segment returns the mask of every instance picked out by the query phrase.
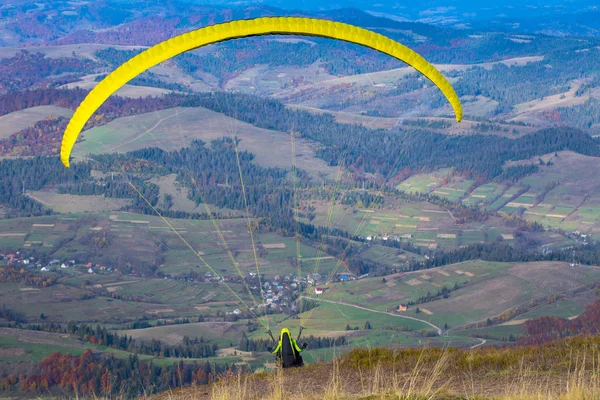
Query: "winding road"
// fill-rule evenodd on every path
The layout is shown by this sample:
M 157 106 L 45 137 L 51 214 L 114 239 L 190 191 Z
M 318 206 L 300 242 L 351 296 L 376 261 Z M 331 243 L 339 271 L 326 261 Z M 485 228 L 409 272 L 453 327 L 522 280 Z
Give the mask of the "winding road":
M 472 346 L 471 345 L 470 349 L 474 349 L 483 345 L 488 341 L 484 340 L 486 339 L 478 338 L 480 341 L 480 343 Z
M 124 142 L 118 143 L 112 146 L 108 150 L 108 152 L 114 152 L 121 147 L 125 146 L 143 137 L 148 134 L 150 134 L 157 128 L 161 125 L 161 123 L 165 121 L 174 117 L 177 117 L 189 110 L 190 109 L 185 109 L 181 110 L 178 110 L 174 113 L 163 117 L 155 122 L 154 125 L 146 129 L 142 132 L 137 133 L 133 137 L 128 140 Z
M 420 322 L 428 325 L 437 330 L 438 335 L 442 336 L 442 329 L 439 327 L 427 321 L 412 317 L 400 315 L 384 311 L 375 310 L 360 306 L 348 303 L 317 298 L 312 298 L 301 296 L 309 299 L 314 300 L 347 306 L 371 312 L 376 313 L 384 314 L 399 318 L 408 319 Z

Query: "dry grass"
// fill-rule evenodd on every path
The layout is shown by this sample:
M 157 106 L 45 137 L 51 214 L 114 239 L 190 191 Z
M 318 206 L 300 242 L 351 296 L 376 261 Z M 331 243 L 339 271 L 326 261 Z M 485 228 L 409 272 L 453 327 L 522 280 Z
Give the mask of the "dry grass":
M 117 96 L 129 98 L 143 98 L 149 96 L 157 97 L 174 92 L 171 90 L 146 86 L 140 86 L 125 84 L 115 93 Z M 69 89 L 80 88 L 86 90 L 91 90 L 99 83 L 92 79 L 96 77 L 93 74 L 92 78 L 88 78 L 84 77 L 83 80 L 63 85 L 59 87 Z
M 58 213 L 75 213 L 96 212 L 115 211 L 132 203 L 132 199 L 121 199 L 113 198 L 107 199 L 102 195 L 81 195 L 61 194 L 51 191 L 28 191 L 26 195 L 32 199 L 40 203 Z
M 225 137 L 236 136 L 241 139 L 240 150 L 247 150 L 255 155 L 254 162 L 269 167 L 292 168 L 292 151 L 289 134 L 260 128 L 213 111 L 199 107 L 176 107 L 137 115 L 118 118 L 103 126 L 90 129 L 84 132 L 84 139 L 74 150 L 73 157 L 85 157 L 89 154 L 131 151 L 147 147 L 158 147 L 165 150 L 175 150 L 187 146 L 194 140 L 202 140 L 207 142 Z M 331 178 L 335 177 L 337 169 L 328 165 L 328 163 L 316 157 L 317 145 L 313 142 L 299 137 L 295 144 L 297 166 L 317 178 L 322 172 Z M 120 132 L 115 136 L 113 132 Z
M 335 117 L 335 120 L 340 123 L 351 124 L 359 124 L 371 129 L 384 129 L 388 130 L 393 128 L 399 123 L 397 118 L 367 116 L 345 112 L 337 112 L 328 110 L 324 110 L 303 105 L 287 104 L 286 107 L 295 110 L 303 110 L 318 114 L 329 114 Z
M 1 116 L 0 117 L 0 138 L 4 139 L 17 132 L 26 128 L 31 127 L 37 122 L 46 119 L 51 116 L 61 117 L 70 117 L 73 113 L 73 111 L 69 109 L 61 107 L 46 105 L 48 106 L 41 106 L 33 107 L 17 111 Z
M 313 365 L 302 369 L 270 372 L 258 372 L 252 375 L 231 375 L 224 377 L 209 388 L 202 386 L 159 395 L 154 398 L 171 400 L 206 399 L 222 400 L 229 399 L 264 399 L 271 400 L 294 399 L 298 400 L 335 399 L 427 400 L 583 400 L 600 398 L 600 337 L 563 340 L 542 346 L 499 349 L 458 350 L 434 348 L 405 350 L 376 349 L 358 349 L 328 364 Z

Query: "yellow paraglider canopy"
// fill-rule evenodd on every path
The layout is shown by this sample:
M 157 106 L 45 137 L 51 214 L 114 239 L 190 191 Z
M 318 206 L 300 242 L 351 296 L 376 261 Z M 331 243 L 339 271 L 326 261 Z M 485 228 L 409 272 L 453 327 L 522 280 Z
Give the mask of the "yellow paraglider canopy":
M 71 151 L 86 122 L 105 101 L 111 95 L 133 78 L 150 68 L 181 53 L 207 45 L 232 39 L 253 36 L 276 34 L 285 34 L 321 37 L 341 40 L 365 46 L 394 57 L 410 65 L 429 79 L 441 90 L 453 108 L 457 121 L 462 120 L 462 108 L 459 98 L 450 84 L 438 70 L 417 53 L 396 41 L 374 32 L 348 24 L 325 20 L 297 17 L 266 17 L 249 20 L 233 21 L 203 28 L 180 35 L 160 43 L 144 51 L 123 64 L 107 76 L 90 92 L 74 113 L 64 133 L 60 154 L 63 164 L 68 168 Z

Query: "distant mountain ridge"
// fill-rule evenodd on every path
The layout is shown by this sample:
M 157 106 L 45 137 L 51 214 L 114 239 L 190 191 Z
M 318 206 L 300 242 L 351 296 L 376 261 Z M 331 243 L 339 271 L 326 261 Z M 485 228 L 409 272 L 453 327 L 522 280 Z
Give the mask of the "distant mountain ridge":
M 87 42 L 121 44 L 149 44 L 195 28 L 236 19 L 243 19 L 279 15 L 300 15 L 331 19 L 367 27 L 387 28 L 418 31 L 420 26 L 432 30 L 431 23 L 446 34 L 456 31 L 452 36 L 464 36 L 470 31 L 488 31 L 492 28 L 513 33 L 534 33 L 539 32 L 548 34 L 596 36 L 600 34 L 600 14 L 589 1 L 580 1 L 566 8 L 547 7 L 543 13 L 534 7 L 535 12 L 507 13 L 504 8 L 482 14 L 478 12 L 464 12 L 457 6 L 442 8 L 437 6 L 435 2 L 426 3 L 419 9 L 411 10 L 392 4 L 382 3 L 372 9 L 361 9 L 360 5 L 352 2 L 330 3 L 325 11 L 303 3 L 293 3 L 278 4 L 276 0 L 251 5 L 240 2 L 213 1 L 209 6 L 186 0 L 166 3 L 149 1 L 105 1 L 89 3 L 79 3 L 47 0 L 39 2 L 27 1 L 0 6 L 0 21 L 4 22 L 0 31 L 0 46 L 67 44 Z

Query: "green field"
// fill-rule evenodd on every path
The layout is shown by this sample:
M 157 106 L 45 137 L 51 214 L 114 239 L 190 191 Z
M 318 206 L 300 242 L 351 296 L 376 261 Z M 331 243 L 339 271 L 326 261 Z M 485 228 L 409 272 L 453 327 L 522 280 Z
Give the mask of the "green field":
M 478 329 L 462 330 L 453 330 L 452 333 L 456 335 L 464 335 L 468 336 L 475 335 L 490 335 L 494 337 L 507 337 L 510 335 L 517 336 L 526 334 L 525 322 L 530 319 L 534 319 L 544 316 L 555 316 L 563 318 L 572 318 L 580 314 L 585 311 L 585 306 L 594 302 L 598 297 L 592 292 L 587 292 L 577 296 L 560 299 L 553 303 L 538 307 L 526 313 L 520 315 L 507 323 Z
M 412 176 L 395 187 L 401 191 L 412 194 L 419 193 L 430 193 L 438 187 L 442 185 L 442 180 L 449 177 L 452 172 L 452 168 L 444 168 L 429 174 L 417 174 Z
M 159 279 L 131 279 L 110 275 L 85 275 L 65 279 L 64 282 L 75 287 L 82 287 L 86 281 L 90 284 L 84 288 L 99 290 L 118 295 L 133 296 L 142 300 L 147 303 L 153 303 L 156 309 L 176 309 L 189 315 L 198 313 L 196 307 L 202 306 L 204 315 L 215 314 L 211 311 L 213 306 L 222 310 L 231 310 L 240 307 L 239 303 L 224 285 L 216 285 L 212 283 L 204 283 Z M 229 283 L 228 285 L 237 295 L 251 306 L 253 302 L 247 293 L 244 285 L 237 283 Z M 169 312 L 154 313 L 158 316 L 165 315 L 169 316 L 173 315 L 173 311 Z
M 126 152 L 147 147 L 157 147 L 167 150 L 172 150 L 187 146 L 194 140 L 202 140 L 206 142 L 224 137 L 237 137 L 241 139 L 240 150 L 248 150 L 256 156 L 254 161 L 264 166 L 292 168 L 292 151 L 288 134 L 259 128 L 210 110 L 199 107 L 187 108 L 176 107 L 132 116 L 118 118 L 102 126 L 96 127 L 83 132 L 83 140 L 74 147 L 73 156 L 78 159 L 103 153 Z M 298 140 L 295 145 L 297 154 L 303 154 L 297 159 L 298 167 L 317 177 L 322 173 L 331 178 L 335 177 L 336 169 L 315 156 L 315 151 L 311 143 L 304 140 Z
M 509 214 L 512 214 L 516 212 L 521 208 L 530 209 L 534 205 L 536 201 L 535 194 L 528 192 L 524 194 L 513 200 L 500 209 L 499 211 Z
M 270 322 L 270 327 L 274 332 L 285 326 L 297 332 L 301 323 L 305 328 L 304 334 L 317 336 L 326 335 L 337 335 L 348 334 L 351 332 L 345 330 L 347 325 L 354 327 L 359 327 L 361 332 L 357 331 L 352 331 L 351 337 L 361 337 L 367 333 L 373 333 L 362 329 L 368 320 L 371 325 L 373 330 L 383 330 L 394 331 L 398 328 L 403 328 L 415 331 L 425 330 L 426 331 L 433 331 L 432 327 L 421 322 L 356 308 L 352 306 L 325 302 L 320 302 L 317 308 L 311 313 L 309 312 L 299 315 L 300 319 L 287 319 L 284 323 L 280 323 L 282 316 L 273 317 Z M 258 331 L 253 333 L 252 337 L 265 337 L 264 332 Z M 405 332 L 405 337 L 413 336 L 409 332 Z
M 467 337 L 453 335 L 429 338 L 422 336 L 421 332 L 432 331 L 432 327 L 421 322 L 356 308 L 348 305 L 320 302 L 318 307 L 312 312 L 301 314 L 298 319 L 288 319 L 278 315 L 268 317 L 269 327 L 275 334 L 284 326 L 290 328 L 295 336 L 301 323 L 305 328 L 303 335 L 326 336 L 346 335 L 349 345 L 336 349 L 310 349 L 305 354 L 306 362 L 329 361 L 335 352 L 339 354 L 353 347 L 398 345 L 403 346 L 417 346 L 429 344 L 460 346 L 470 346 L 478 341 Z M 183 336 L 202 336 L 206 339 L 215 341 L 223 347 L 235 346 L 242 331 L 246 331 L 247 321 L 241 320 L 235 323 L 215 322 L 185 324 L 125 331 L 129 335 L 142 340 L 158 339 L 174 345 L 182 341 Z M 269 338 L 263 328 L 248 334 L 250 338 Z M 345 331 L 347 325 L 360 328 L 359 330 Z M 370 330 L 363 329 L 367 321 L 372 325 Z M 268 357 L 262 361 L 270 362 Z M 253 357 L 262 356 L 258 354 Z
M 46 322 L 59 322 L 76 321 L 90 323 L 101 323 L 118 327 L 139 319 L 160 319 L 180 317 L 215 316 L 218 311 L 232 311 L 237 308 L 245 309 L 237 298 L 238 296 L 249 308 L 260 303 L 260 294 L 254 293 L 255 301 L 247 294 L 246 287 L 238 283 L 229 283 L 228 287 L 236 294 L 232 295 L 224 284 L 198 283 L 159 279 L 132 279 L 128 277 L 93 275 L 85 275 L 64 278 L 64 283 L 44 288 L 30 288 L 19 284 L 7 283 L 0 284 L 0 303 L 23 314 L 29 322 L 42 322 L 39 315 L 44 314 Z M 115 296 L 127 296 L 120 299 L 106 297 L 110 295 Z
M 419 221 L 419 215 L 422 211 L 422 206 L 417 203 L 409 203 L 397 208 L 393 210 L 363 209 L 357 209 L 352 207 L 335 204 L 331 210 L 331 215 L 328 220 L 328 216 L 330 208 L 330 202 L 312 203 L 317 209 L 316 217 L 313 223 L 323 226 L 345 230 L 356 235 L 369 236 L 380 236 L 384 234 L 390 235 L 406 233 L 416 231 L 417 225 Z
M 575 270 L 568 268 L 566 263 L 501 263 L 478 261 L 470 261 L 436 269 L 396 275 L 387 277 L 385 282 L 380 278 L 370 278 L 333 285 L 323 296 L 329 300 L 360 305 L 367 304 L 370 308 L 380 310 L 395 310 L 399 304 L 414 301 L 428 293 L 435 293 L 443 287 L 452 288 L 458 284 L 459 289 L 450 294 L 449 298 L 436 300 L 412 307 L 402 314 L 426 320 L 439 326 L 445 324 L 454 327 L 482 320 L 498 315 L 506 310 L 536 298 L 566 291 L 600 279 L 600 270 L 593 267 L 582 267 Z M 427 310 L 416 314 L 416 307 Z
M 0 353 L 2 362 L 10 362 L 39 361 L 57 351 L 74 355 L 80 355 L 87 349 L 74 338 L 70 336 L 31 331 L 25 331 L 14 329 L 4 328 L 0 328 Z
M 586 309 L 572 299 L 562 299 L 552 304 L 541 307 L 524 314 L 519 315 L 518 319 L 534 319 L 543 316 L 555 316 L 563 318 L 568 318 L 577 316 Z
M 519 324 L 517 325 L 498 325 L 477 329 L 461 330 L 451 331 L 453 334 L 458 335 L 472 336 L 473 335 L 490 335 L 496 338 L 507 338 L 511 335 L 518 336 L 526 334 L 526 330 L 523 324 Z
M 2 362 L 7 362 L 40 361 L 55 352 L 59 352 L 76 356 L 80 355 L 85 351 L 84 347 L 65 346 L 55 345 L 49 345 L 30 343 L 24 343 L 17 340 L 17 338 L 8 336 L 0 336 L 0 354 L 5 351 L 6 355 L 2 357 Z M 17 349 L 23 349 L 25 352 L 15 351 Z
M 522 190 L 522 188 L 518 186 L 511 186 L 496 200 L 490 205 L 485 208 L 487 209 L 495 211 L 496 211 L 502 208 L 507 202 L 508 204 L 508 200 Z
M 9 233 L 0 235 L 0 247 L 10 251 L 32 246 L 42 255 L 50 255 L 58 260 L 73 259 L 80 264 L 90 263 L 117 267 L 123 258 L 131 262 L 151 264 L 161 255 L 165 257 L 159 268 L 165 274 L 180 275 L 193 271 L 198 273 L 215 272 L 221 276 L 236 276 L 256 271 L 256 264 L 251 240 L 245 219 L 197 220 L 169 219 L 169 226 L 159 217 L 120 212 L 92 214 L 88 213 L 57 216 L 0 220 L 0 231 Z M 257 247 L 263 247 L 264 252 L 257 252 L 260 271 L 270 276 L 297 273 L 295 265 L 297 254 L 295 239 L 273 234 L 256 234 L 254 238 Z M 315 263 L 319 263 L 319 271 L 328 272 L 334 268 L 338 261 L 301 242 L 299 254 L 307 262 L 302 262 L 302 274 L 314 271 Z M 93 247 L 92 239 L 107 234 L 109 241 L 107 246 L 101 249 Z M 328 257 L 316 261 L 316 257 Z
M 569 151 L 562 151 L 557 153 L 548 154 L 541 157 L 545 163 L 551 162 L 550 165 L 540 165 L 540 171 L 524 178 L 519 181 L 518 186 L 527 185 L 531 187 L 528 194 L 514 201 L 526 206 L 532 203 L 532 196 L 545 194 L 537 206 L 526 211 L 524 217 L 529 220 L 539 222 L 545 225 L 569 231 L 578 230 L 582 232 L 592 233 L 600 231 L 598 216 L 600 215 L 600 206 L 595 200 L 600 192 L 597 178 L 599 173 L 597 159 L 593 157 L 586 156 Z M 526 160 L 519 163 L 526 164 L 537 161 L 537 156 L 535 159 Z M 549 185 L 555 185 L 552 189 L 548 191 Z M 494 209 L 498 209 L 502 205 L 498 204 Z M 502 211 L 515 211 L 507 208 Z
M 80 355 L 88 349 L 96 353 L 100 352 L 123 359 L 127 359 L 133 354 L 122 350 L 80 342 L 75 336 L 62 334 L 6 328 L 0 328 L 0 349 L 1 361 L 7 363 L 21 363 L 29 361 L 38 362 L 55 352 L 59 352 L 76 356 Z M 218 357 L 199 359 L 161 358 L 153 356 L 140 354 L 139 359 L 146 361 L 151 361 L 156 365 L 169 365 L 180 361 L 195 362 L 209 361 L 223 364 L 227 363 L 240 362 L 240 357 Z M 259 355 L 258 359 L 265 359 Z
M 313 222 L 319 225 L 342 229 L 366 237 L 370 236 L 375 239 L 386 237 L 409 242 L 415 245 L 430 248 L 455 248 L 461 245 L 483 242 L 483 232 L 487 229 L 483 224 L 474 222 L 461 225 L 460 230 L 454 219 L 449 213 L 430 203 L 403 202 L 392 209 L 358 209 L 337 204 L 333 206 L 329 225 L 327 225 L 327 217 L 329 210 L 329 204 L 314 202 L 310 204 L 316 208 L 316 217 Z M 378 254 L 372 254 L 375 258 L 388 265 L 398 264 L 392 257 L 382 257 Z M 505 234 L 513 233 L 508 229 L 501 229 Z M 463 230 L 471 232 L 462 237 Z
M 157 339 L 169 344 L 180 344 L 184 336 L 193 337 L 202 337 L 206 340 L 214 341 L 221 347 L 229 347 L 236 346 L 242 332 L 246 330 L 245 323 L 211 322 L 200 322 L 198 323 L 182 324 L 132 330 L 124 331 L 119 331 L 119 333 L 123 333 L 136 339 L 144 340 Z
M 518 319 L 532 319 L 544 316 L 557 316 L 563 318 L 572 318 L 581 314 L 585 311 L 585 306 L 594 302 L 599 297 L 593 292 L 588 292 L 578 296 L 561 299 L 551 304 L 542 306 L 519 316 Z
M 360 258 L 367 260 L 369 260 L 392 267 L 397 267 L 410 260 L 416 260 L 421 261 L 423 260 L 423 256 L 389 247 L 378 245 L 371 245 L 364 251 L 360 253 Z
M 467 231 L 462 231 L 462 234 L 460 239 L 461 245 L 467 245 L 479 243 L 483 243 L 484 241 L 484 232 L 481 230 L 469 230 Z
M 494 199 L 502 194 L 506 190 L 505 186 L 495 183 L 488 183 L 478 187 L 471 192 L 469 196 L 464 199 L 462 203 L 468 206 L 486 205 L 490 203 L 492 199 Z
M 464 196 L 474 183 L 474 180 L 465 180 L 459 179 L 446 185 L 440 187 L 433 191 L 432 194 L 448 200 L 453 202 L 457 202 L 461 198 Z
M 396 189 L 410 194 L 423 193 L 428 193 L 455 202 L 465 195 L 475 181 L 452 176 L 453 168 L 444 168 L 431 173 L 419 174 L 413 175 L 396 186 Z
M 381 209 L 359 209 L 347 205 L 335 204 L 331 209 L 331 217 L 328 224 L 327 216 L 330 210 L 330 203 L 313 201 L 306 204 L 315 208 L 315 217 L 312 223 L 323 226 L 341 229 L 377 240 L 387 237 L 430 249 L 451 249 L 467 245 L 481 243 L 490 243 L 500 239 L 508 241 L 514 240 L 516 227 L 507 223 L 503 218 L 491 216 L 484 222 L 469 221 L 459 225 L 451 214 L 437 206 L 424 202 L 399 202 Z M 393 257 L 383 257 L 372 250 L 366 253 L 386 265 L 395 266 L 403 261 L 397 260 Z M 554 237 L 549 233 L 544 233 L 543 244 L 553 243 L 562 239 Z M 508 192 L 521 190 L 513 186 Z M 509 197 L 501 199 L 503 204 L 507 202 Z M 309 222 L 305 217 L 301 222 Z M 492 197 L 498 197 L 496 192 Z M 488 190 L 494 189 L 491 185 Z

